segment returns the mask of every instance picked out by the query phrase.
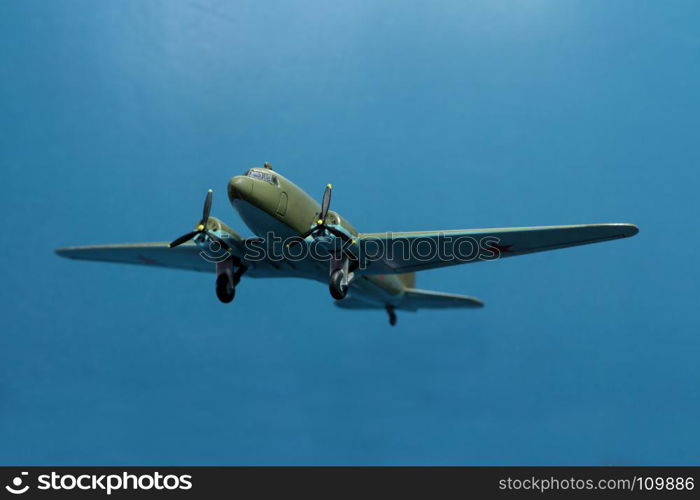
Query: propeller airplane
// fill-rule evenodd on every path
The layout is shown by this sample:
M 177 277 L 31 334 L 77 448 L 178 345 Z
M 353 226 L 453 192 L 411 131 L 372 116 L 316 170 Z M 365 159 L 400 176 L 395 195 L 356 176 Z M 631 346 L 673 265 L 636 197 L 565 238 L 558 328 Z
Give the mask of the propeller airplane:
M 479 308 L 484 304 L 474 297 L 415 289 L 415 272 L 483 260 L 489 260 L 634 236 L 639 231 L 635 225 L 623 223 L 384 233 L 359 233 L 349 221 L 330 209 L 332 186 L 327 184 L 320 204 L 300 188 L 265 163 L 262 168 L 251 168 L 241 175 L 230 178 L 227 197 L 256 237 L 244 238 L 211 214 L 212 190 L 206 194 L 202 216 L 194 229 L 169 243 L 163 242 L 66 247 L 55 250 L 58 255 L 73 259 L 134 264 L 216 273 L 215 290 L 220 302 L 231 303 L 242 276 L 257 277 L 295 277 L 316 280 L 327 284 L 337 307 L 348 309 L 377 309 L 386 311 L 391 325 L 396 325 L 396 310 L 414 311 L 425 308 Z

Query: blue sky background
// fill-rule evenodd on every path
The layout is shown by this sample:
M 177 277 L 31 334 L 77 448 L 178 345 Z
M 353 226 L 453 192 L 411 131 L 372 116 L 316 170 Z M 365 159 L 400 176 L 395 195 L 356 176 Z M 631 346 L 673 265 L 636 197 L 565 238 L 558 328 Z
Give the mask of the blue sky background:
M 0 191 L 3 268 L 0 307 L 0 464 L 700 464 L 700 427 L 697 229 L 699 174 L 700 3 L 692 1 L 529 1 L 177 2 L 0 1 Z M 419 274 L 419 287 L 475 295 L 487 302 L 485 310 L 403 313 L 396 328 L 389 327 L 384 313 L 338 311 L 322 284 L 295 280 L 243 280 L 233 305 L 215 300 L 211 275 L 63 260 L 52 254 L 55 247 L 76 244 L 171 240 L 197 222 L 205 189 L 215 188 L 214 214 L 249 235 L 224 195 L 228 178 L 265 161 L 319 199 L 326 182 L 334 183 L 334 207 L 363 231 L 440 229 L 633 221 L 642 231 L 633 239 Z

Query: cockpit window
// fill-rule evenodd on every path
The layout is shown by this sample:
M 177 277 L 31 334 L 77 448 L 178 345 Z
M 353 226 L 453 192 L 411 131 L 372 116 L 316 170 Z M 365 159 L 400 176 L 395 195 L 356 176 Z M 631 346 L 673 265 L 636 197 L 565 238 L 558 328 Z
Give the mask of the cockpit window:
M 277 186 L 277 177 L 270 173 L 257 170 L 250 170 L 246 173 L 248 177 L 259 179 L 270 183 Z

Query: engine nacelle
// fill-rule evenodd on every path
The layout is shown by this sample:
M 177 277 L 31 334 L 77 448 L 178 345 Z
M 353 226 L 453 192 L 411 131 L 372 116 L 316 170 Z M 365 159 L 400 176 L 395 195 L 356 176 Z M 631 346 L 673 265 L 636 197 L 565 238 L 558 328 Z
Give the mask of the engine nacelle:
M 238 233 L 225 224 L 225 223 L 216 217 L 210 216 L 207 225 L 207 230 L 214 233 L 221 238 L 234 249 L 242 249 L 244 238 Z

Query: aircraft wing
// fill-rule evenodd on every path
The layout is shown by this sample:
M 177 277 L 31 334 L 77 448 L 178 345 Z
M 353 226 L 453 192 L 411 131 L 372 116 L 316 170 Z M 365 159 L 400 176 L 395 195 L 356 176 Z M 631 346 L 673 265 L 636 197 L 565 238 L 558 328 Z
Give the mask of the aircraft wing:
M 60 256 L 72 259 L 140 265 L 205 272 L 215 272 L 216 267 L 211 256 L 207 259 L 201 248 L 191 242 L 186 243 L 170 249 L 168 242 L 150 242 L 144 243 L 114 244 L 66 247 L 57 249 L 54 251 Z M 243 245 L 231 242 L 233 255 L 242 259 L 248 268 L 246 275 L 253 277 L 305 277 L 315 279 L 318 274 L 318 265 L 327 270 L 328 262 L 316 262 L 309 259 L 298 261 L 273 260 L 266 258 L 260 259 L 250 262 L 246 260 Z
M 200 255 L 202 251 L 199 247 L 192 243 L 186 243 L 174 248 L 169 248 L 168 242 L 155 242 L 151 243 L 116 244 L 69 247 L 60 248 L 54 251 L 60 256 L 73 259 L 133 264 L 208 272 L 215 272 L 215 264 L 206 260 Z
M 608 224 L 527 227 L 437 231 L 379 233 L 365 233 L 358 236 L 360 267 L 357 272 L 364 274 L 407 273 L 483 260 L 488 260 L 605 241 L 632 236 L 638 233 L 638 228 L 633 224 L 614 223 Z

